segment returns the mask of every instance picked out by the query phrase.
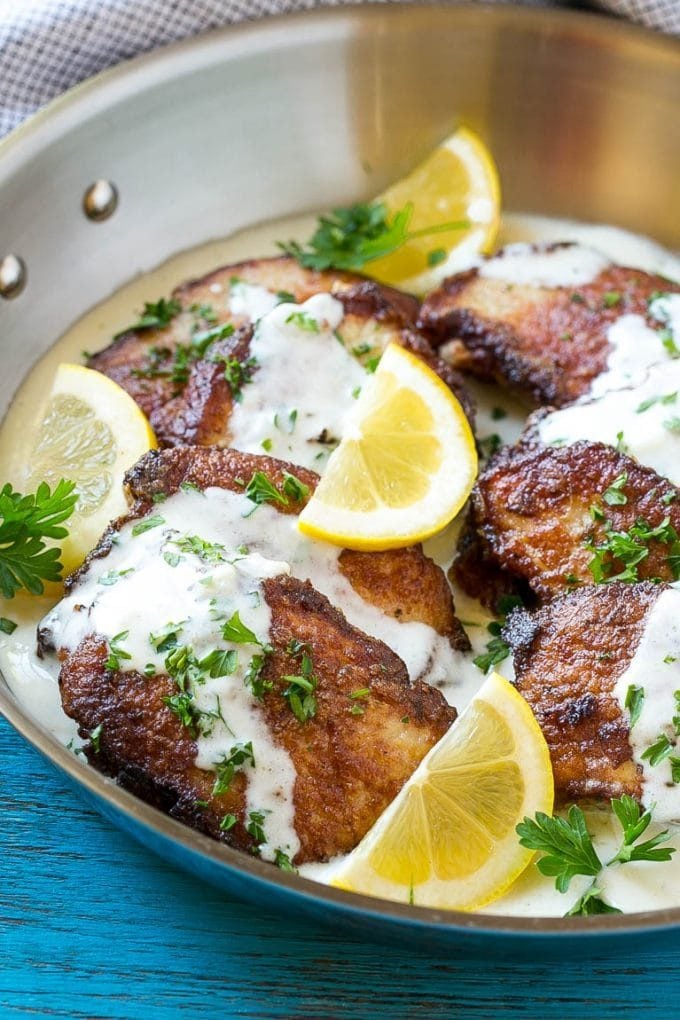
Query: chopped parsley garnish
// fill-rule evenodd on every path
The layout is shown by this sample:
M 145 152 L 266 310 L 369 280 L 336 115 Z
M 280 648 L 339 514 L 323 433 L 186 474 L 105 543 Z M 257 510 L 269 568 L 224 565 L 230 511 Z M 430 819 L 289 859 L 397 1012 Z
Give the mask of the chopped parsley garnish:
M 287 701 L 291 710 L 300 723 L 304 723 L 315 716 L 317 711 L 317 701 L 314 693 L 318 685 L 318 677 L 314 674 L 312 658 L 308 646 L 294 640 L 287 645 L 287 652 L 295 657 L 300 657 L 300 673 L 293 675 L 286 675 L 279 677 L 280 681 L 289 685 L 281 694 Z
M 17 623 L 8 618 L 4 617 L 0 617 L 0 632 L 10 635 L 15 631 L 17 627 Z
M 664 405 L 668 405 L 676 402 L 678 394 L 678 390 L 668 394 L 651 397 L 641 402 L 636 409 L 636 413 L 642 413 L 646 411 L 657 404 Z
M 35 493 L 23 496 L 14 490 L 9 482 L 0 491 L 0 594 L 8 600 L 22 587 L 32 594 L 43 594 L 45 581 L 60 581 L 62 565 L 59 559 L 61 552 L 57 546 L 46 548 L 45 539 L 62 539 L 69 533 L 61 524 L 72 515 L 78 497 L 74 483 L 61 479 L 52 493 L 46 482 L 40 484 Z
M 162 329 L 168 326 L 173 319 L 183 310 L 181 304 L 178 300 L 161 298 L 156 302 L 146 302 L 141 316 L 136 322 L 120 331 L 115 335 L 114 339 L 132 331 L 150 329 Z
M 272 448 L 273 444 L 271 438 L 266 438 L 261 441 L 261 446 L 266 452 L 270 452 Z
M 627 502 L 627 497 L 623 491 L 623 487 L 627 484 L 628 476 L 627 472 L 622 472 L 612 483 L 603 494 L 603 499 L 609 506 L 620 505 L 625 505 Z
M 624 707 L 629 710 L 630 720 L 630 729 L 634 726 L 639 719 L 642 710 L 645 694 L 644 688 L 640 686 L 631 684 L 627 689 L 624 703 Z
M 612 308 L 618 305 L 622 300 L 621 292 L 613 291 L 604 292 L 602 301 L 605 308 Z
M 284 851 L 279 848 L 275 849 L 275 857 L 274 861 L 275 865 L 283 871 L 297 874 L 297 870 L 293 865 L 288 855 Z
M 125 630 L 112 637 L 108 642 L 109 653 L 105 663 L 105 668 L 110 671 L 116 671 L 120 669 L 120 664 L 121 660 L 130 660 L 132 655 L 121 647 L 121 642 L 125 640 L 129 635 L 129 630 Z
M 249 357 L 244 361 L 240 361 L 236 358 L 220 359 L 224 361 L 225 366 L 224 371 L 225 380 L 229 386 L 232 396 L 235 401 L 240 403 L 243 397 L 242 392 L 243 387 L 252 381 L 253 374 L 260 365 L 255 357 Z
M 364 367 L 369 374 L 374 374 L 380 362 L 382 355 L 380 354 L 367 359 L 364 363 Z
M 332 268 L 353 271 L 361 270 L 367 263 L 390 254 L 415 237 L 426 236 L 447 231 L 468 229 L 468 220 L 447 223 L 411 232 L 408 230 L 414 208 L 410 202 L 401 210 L 391 216 L 383 202 L 371 202 L 356 204 L 346 208 L 334 209 L 330 214 L 320 217 L 316 230 L 306 246 L 294 241 L 279 244 L 280 248 L 306 268 L 324 270 Z
M 202 713 L 194 703 L 192 693 L 185 691 L 180 691 L 174 695 L 162 697 L 162 701 L 179 720 L 194 738 L 198 735 L 199 725 L 202 717 Z
M 268 502 L 277 503 L 286 506 L 288 502 L 287 497 L 280 492 L 263 472 L 257 471 L 252 476 L 245 489 L 245 495 L 257 506 L 261 505 Z
M 186 621 L 178 623 L 169 622 L 158 633 L 150 632 L 148 636 L 149 642 L 157 653 L 165 653 L 178 646 L 179 636 Z
M 363 342 L 351 348 L 351 352 L 355 357 L 360 357 L 368 353 L 372 350 L 372 345 L 366 342 Z
M 295 295 L 292 293 L 284 290 L 276 291 L 276 297 L 279 304 L 284 303 L 289 303 L 293 304 L 297 303 Z
M 505 660 L 510 654 L 510 647 L 501 636 L 502 628 L 506 621 L 508 614 L 514 609 L 522 606 L 522 600 L 517 596 L 510 595 L 500 598 L 497 606 L 499 619 L 488 624 L 487 630 L 492 636 L 491 640 L 487 643 L 485 652 L 475 657 L 472 662 L 485 674 L 495 665 Z
M 270 679 L 265 679 L 262 675 L 267 663 L 267 652 L 263 651 L 252 656 L 244 678 L 244 685 L 250 689 L 253 696 L 259 700 L 263 700 L 264 696 L 273 689 L 273 681 Z
M 596 545 L 591 539 L 585 543 L 585 548 L 594 554 L 588 565 L 595 583 L 609 583 L 613 581 L 632 583 L 639 580 L 638 566 L 649 554 L 649 542 L 656 541 L 669 546 L 669 554 L 665 559 L 676 581 L 680 576 L 680 540 L 676 531 L 670 523 L 670 518 L 666 517 L 655 529 L 640 517 L 628 531 L 615 531 L 610 521 L 605 521 L 604 526 L 605 537 L 603 541 Z M 624 568 L 615 574 L 617 563 Z
M 206 672 L 210 678 L 216 678 L 231 675 L 235 672 L 238 664 L 238 656 L 235 650 L 215 649 L 199 661 L 200 668 Z
M 641 835 L 645 832 L 652 820 L 652 813 L 650 809 L 643 812 L 637 802 L 631 797 L 624 794 L 620 799 L 611 799 L 611 805 L 623 831 L 623 842 L 616 855 L 609 861 L 608 865 L 633 861 L 653 861 L 660 862 L 669 861 L 675 852 L 673 847 L 658 847 L 670 838 L 667 829 L 642 843 L 636 843 Z
M 429 267 L 434 267 L 445 261 L 447 257 L 447 251 L 443 248 L 438 248 L 427 253 L 427 263 Z
M 248 816 L 249 820 L 245 827 L 247 832 L 253 839 L 258 846 L 266 842 L 266 836 L 263 828 L 265 820 L 265 812 L 261 811 L 251 810 Z
M 226 549 L 222 544 L 209 542 L 196 535 L 187 534 L 178 538 L 174 538 L 170 541 L 182 552 L 194 554 L 204 562 L 209 563 L 217 563 L 226 561 Z
M 117 583 L 122 578 L 135 571 L 133 567 L 121 570 L 110 570 L 98 577 L 98 584 L 105 586 L 111 586 Z
M 641 755 L 642 760 L 648 760 L 651 766 L 656 766 L 671 755 L 674 749 L 673 745 L 666 734 L 662 733 L 657 738 Z
M 231 813 L 226 813 L 223 817 L 220 822 L 220 827 L 219 825 L 221 831 L 228 831 L 235 826 L 237 822 L 237 818 L 235 814 Z
M 160 515 L 153 515 L 153 516 L 145 518 L 137 522 L 133 527 L 131 533 L 134 538 L 165 523 L 165 518 Z
M 508 413 L 507 410 L 502 407 L 498 406 L 494 406 L 491 411 L 491 416 L 492 420 L 497 421 L 506 418 Z
M 310 489 L 307 485 L 302 482 L 294 475 L 288 472 L 284 472 L 284 482 L 282 488 L 283 494 L 296 502 L 302 501 L 308 497 Z
M 290 501 L 298 502 L 306 499 L 309 494 L 309 487 L 294 475 L 288 472 L 284 472 L 284 482 L 280 491 L 263 472 L 259 471 L 253 474 L 245 489 L 245 495 L 257 506 L 268 502 L 277 503 L 283 506 L 288 506 Z
M 95 754 L 99 754 L 100 750 L 100 745 L 103 728 L 103 724 L 100 723 L 89 732 L 89 742 L 91 747 Z
M 674 433 L 680 433 L 680 417 L 676 416 L 663 421 L 663 427 L 667 430 Z
M 218 320 L 218 316 L 212 305 L 201 303 L 202 304 L 194 303 L 189 308 L 190 313 L 198 320 L 201 320 L 209 325 L 216 324 Z
M 304 311 L 294 311 L 287 316 L 284 323 L 294 325 L 301 330 L 316 334 L 320 333 L 320 329 L 318 321 Z
M 241 621 L 239 611 L 235 611 L 229 620 L 222 625 L 222 633 L 224 640 L 237 644 L 252 644 L 261 645 L 261 643 L 255 634 Z
M 678 347 L 670 330 L 664 329 L 658 333 L 664 348 L 672 359 L 676 359 L 680 358 L 680 349 Z
M 245 743 L 239 743 L 231 747 L 228 755 L 223 755 L 221 760 L 215 763 L 216 779 L 212 791 L 212 796 L 218 796 L 228 791 L 237 770 L 248 765 L 255 767 L 255 762 L 252 741 Z
M 503 443 L 500 435 L 493 433 L 485 437 L 478 439 L 478 445 L 481 455 L 484 459 L 488 459 L 502 447 Z

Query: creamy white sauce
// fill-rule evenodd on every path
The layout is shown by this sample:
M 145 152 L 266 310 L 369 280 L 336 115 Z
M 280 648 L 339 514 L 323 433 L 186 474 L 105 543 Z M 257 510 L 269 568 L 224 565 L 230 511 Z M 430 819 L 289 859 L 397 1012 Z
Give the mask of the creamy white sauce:
M 680 718 L 680 706 L 673 694 L 680 689 L 680 589 L 675 585 L 661 593 L 647 614 L 639 644 L 627 668 L 616 683 L 614 694 L 625 716 L 630 719 L 630 712 L 625 706 L 627 694 L 630 687 L 640 687 L 644 693 L 639 717 L 631 727 L 630 738 L 634 759 L 642 770 L 643 802 L 647 808 L 656 805 L 654 815 L 657 820 L 680 822 L 680 784 L 673 783 L 668 756 L 653 766 L 643 755 L 660 738 L 666 737 L 674 756 L 680 755 L 680 748 L 676 747 L 679 738 L 672 718 Z
M 576 404 L 549 414 L 540 421 L 537 428 L 538 439 L 546 445 L 568 445 L 580 440 L 598 441 L 616 447 L 620 433 L 627 453 L 680 486 L 680 360 L 672 360 L 666 363 L 652 367 L 642 383 L 634 388 L 609 391 L 598 399 Z
M 671 360 L 671 355 L 662 342 L 661 332 L 650 328 L 643 317 L 635 314 L 624 314 L 615 320 L 607 329 L 607 338 L 610 348 L 605 371 L 594 377 L 586 397 L 595 399 L 610 391 L 640 385 L 644 380 L 650 367 L 660 363 L 668 364 Z
M 263 287 L 240 280 L 231 281 L 228 302 L 230 311 L 233 315 L 244 316 L 251 322 L 256 322 L 275 308 L 279 302 L 277 295 Z M 223 286 L 218 284 L 220 291 Z
M 95 350 L 106 345 L 115 331 L 122 329 L 150 295 L 168 293 L 178 280 L 197 277 L 219 265 L 258 255 L 276 254 L 276 239 L 288 237 L 308 237 L 316 221 L 310 217 L 278 224 L 269 224 L 177 256 L 153 273 L 137 278 L 103 305 L 90 311 L 41 361 L 17 395 L 0 433 L 0 474 L 24 489 L 27 451 L 22 443 L 25 422 L 40 414 L 43 395 L 48 391 L 56 365 L 63 360 L 80 360 L 81 349 Z M 14 695 L 27 712 L 65 744 L 75 739 L 75 724 L 64 715 L 59 703 L 55 669 L 48 663 L 41 663 L 33 653 L 35 626 L 47 608 L 45 600 L 18 599 L 0 604 L 0 613 L 21 623 L 12 636 L 0 633 L 0 667 Z M 500 243 L 569 240 L 596 248 L 613 260 L 659 273 L 680 282 L 680 260 L 651 241 L 615 228 L 521 215 L 505 215 Z M 680 904 L 680 869 L 675 865 L 642 863 L 607 869 L 600 883 L 609 901 L 626 912 Z M 586 888 L 589 880 L 575 878 L 567 896 L 556 893 L 552 880 L 543 877 L 531 866 L 504 897 L 483 910 L 487 913 L 545 916 L 562 915 Z M 499 388 L 471 384 L 481 402 L 479 418 L 481 436 L 495 431 L 511 442 L 521 430 L 524 414 L 519 404 Z M 453 654 L 448 668 L 457 680 L 449 695 L 461 711 L 484 679 L 469 657 Z M 483 650 L 490 636 L 486 630 L 488 615 L 475 603 L 456 592 L 457 615 L 464 622 L 474 645 L 473 655 Z M 233 310 L 257 320 L 272 309 L 276 296 L 247 285 L 241 293 L 229 289 L 228 300 Z M 615 821 L 607 810 L 588 811 L 588 823 L 603 861 L 614 854 L 619 839 Z M 452 560 L 457 528 L 456 522 L 447 532 L 426 543 L 426 550 L 446 566 Z M 305 867 L 304 873 L 328 881 L 332 863 Z M 476 261 L 470 250 L 455 268 L 462 270 Z M 416 650 L 410 669 L 417 669 L 424 656 Z M 210 539 L 204 519 L 196 531 Z M 212 284 L 213 293 L 222 294 L 226 289 L 220 284 Z M 365 617 L 357 618 L 357 625 L 368 631 Z M 496 416 L 499 407 L 507 412 L 502 421 Z M 110 559 L 101 563 L 102 572 L 110 569 Z M 177 526 L 187 532 L 187 520 L 180 520 Z M 214 748 L 205 751 L 209 759 L 218 753 Z M 256 511 L 256 516 L 268 512 L 264 506 Z M 508 662 L 499 667 L 508 676 Z M 262 779 L 273 789 L 271 777 Z M 287 560 L 278 550 L 276 559 Z M 158 509 L 166 514 L 168 503 Z
M 302 304 L 281 303 L 258 319 L 250 346 L 250 354 L 258 363 L 249 383 L 243 386 L 240 402 L 235 403 L 229 426 L 231 445 L 240 451 L 267 454 L 320 472 L 325 465 L 328 454 L 342 437 L 344 422 L 366 378 L 365 370 L 340 339 L 344 310 L 343 304 L 330 294 L 316 294 Z
M 482 262 L 479 267 L 479 275 L 484 278 L 500 280 L 511 285 L 524 285 L 539 287 L 578 286 L 590 283 L 611 264 L 609 258 L 597 249 L 575 244 L 544 250 L 537 250 L 530 244 L 518 242 L 506 246 L 502 254 Z

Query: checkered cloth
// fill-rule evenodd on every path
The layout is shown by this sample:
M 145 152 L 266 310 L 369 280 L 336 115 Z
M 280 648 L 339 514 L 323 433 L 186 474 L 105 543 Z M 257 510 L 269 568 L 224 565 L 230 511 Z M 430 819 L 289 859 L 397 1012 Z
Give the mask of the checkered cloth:
M 60 93 L 80 81 L 135 54 L 224 25 L 277 13 L 358 0 L 0 0 L 0 137 L 33 112 Z M 680 35 L 680 0 L 591 0 L 594 4 L 649 26 Z M 532 0 L 538 4 L 567 4 L 568 0 Z

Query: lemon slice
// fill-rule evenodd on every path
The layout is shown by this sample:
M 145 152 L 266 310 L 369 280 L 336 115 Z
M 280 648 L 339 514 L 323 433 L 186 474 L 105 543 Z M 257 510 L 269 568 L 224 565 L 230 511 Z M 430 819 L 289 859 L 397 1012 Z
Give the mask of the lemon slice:
M 456 515 L 468 497 L 477 472 L 477 456 L 472 432 L 460 403 L 436 374 L 418 358 L 396 344 L 389 344 L 374 375 L 368 379 L 344 424 L 342 441 L 330 457 L 323 477 L 298 521 L 303 533 L 352 549 L 384 549 L 405 546 L 438 532 Z
M 388 188 L 377 200 L 383 202 L 392 215 L 409 203 L 414 207 L 409 232 L 425 231 L 449 223 L 467 221 L 469 225 L 462 229 L 423 234 L 412 239 L 393 253 L 368 265 L 366 271 L 379 281 L 399 286 L 415 293 L 423 293 L 437 285 L 444 277 L 467 267 L 476 255 L 493 250 L 500 222 L 500 189 L 498 172 L 491 154 L 478 136 L 466 128 L 460 128 L 441 144 L 407 176 Z
M 77 364 L 60 364 L 58 368 L 31 454 L 29 485 L 34 489 L 43 480 L 53 488 L 61 478 L 74 481 L 79 496 L 73 516 L 65 523 L 70 533 L 61 543 L 64 573 L 73 570 L 95 544 L 110 521 L 128 508 L 122 485 L 123 474 L 143 453 L 157 445 L 153 432 L 146 418 L 132 398 L 120 387 L 106 376 Z
M 333 884 L 354 892 L 425 906 L 462 910 L 478 909 L 501 896 L 529 864 L 534 853 L 520 846 L 514 826 L 537 811 L 553 812 L 553 777 L 547 744 L 527 702 L 499 674 L 491 674 L 464 713 L 429 753 L 396 798 L 334 876 Z

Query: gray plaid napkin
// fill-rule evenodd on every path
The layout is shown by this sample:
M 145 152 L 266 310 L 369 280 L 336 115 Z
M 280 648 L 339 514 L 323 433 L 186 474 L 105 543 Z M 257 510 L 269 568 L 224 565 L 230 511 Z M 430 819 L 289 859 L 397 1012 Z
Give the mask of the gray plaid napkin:
M 135 54 L 224 25 L 277 13 L 339 3 L 344 0 L 0 0 L 0 137 L 45 103 L 76 83 Z M 680 0 L 592 0 L 601 7 L 670 33 L 680 34 Z M 532 0 L 538 4 L 559 4 L 568 0 Z

